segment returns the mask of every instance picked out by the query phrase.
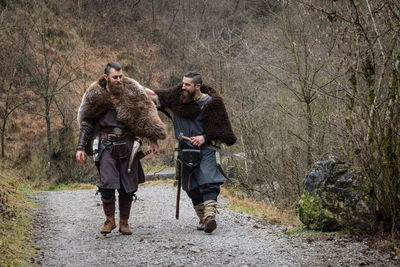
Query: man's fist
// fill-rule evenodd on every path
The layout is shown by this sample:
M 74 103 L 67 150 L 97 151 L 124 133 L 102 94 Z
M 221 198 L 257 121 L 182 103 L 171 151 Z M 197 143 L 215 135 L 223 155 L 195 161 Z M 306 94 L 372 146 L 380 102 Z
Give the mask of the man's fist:
M 78 163 L 83 164 L 83 163 L 85 159 L 85 155 L 84 151 L 82 151 L 78 150 L 76 153 L 76 158 L 78 162 Z

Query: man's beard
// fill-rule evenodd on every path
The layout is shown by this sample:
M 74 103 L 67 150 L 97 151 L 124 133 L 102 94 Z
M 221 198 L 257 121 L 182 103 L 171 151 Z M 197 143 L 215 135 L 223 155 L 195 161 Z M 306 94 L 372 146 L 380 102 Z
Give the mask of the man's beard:
M 194 100 L 195 94 L 197 92 L 193 91 L 190 91 L 182 90 L 180 96 L 180 100 L 184 103 L 188 103 Z
M 108 79 L 107 84 L 109 89 L 112 94 L 118 94 L 122 93 L 123 89 L 123 85 L 122 82 L 112 82 L 109 80 Z

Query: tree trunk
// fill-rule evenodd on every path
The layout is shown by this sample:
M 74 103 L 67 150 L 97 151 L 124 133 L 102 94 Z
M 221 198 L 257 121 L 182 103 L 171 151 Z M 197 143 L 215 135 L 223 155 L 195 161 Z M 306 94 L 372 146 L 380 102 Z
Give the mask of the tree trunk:
M 3 121 L 1 131 L 1 152 L 2 162 L 4 165 L 5 157 L 5 130 L 6 126 L 7 118 L 4 118 Z
M 51 157 L 52 149 L 52 144 L 51 127 L 50 110 L 50 101 L 48 97 L 46 97 L 45 100 L 45 115 L 47 131 L 48 152 L 49 158 Z
M 155 39 L 155 30 L 156 24 L 155 17 L 155 13 L 154 0 L 151 1 L 152 13 L 152 36 L 154 42 Z
M 307 134 L 308 138 L 307 143 L 307 167 L 309 170 L 312 166 L 312 146 L 313 128 L 313 123 L 312 116 L 311 105 L 310 103 L 306 103 L 307 105 Z

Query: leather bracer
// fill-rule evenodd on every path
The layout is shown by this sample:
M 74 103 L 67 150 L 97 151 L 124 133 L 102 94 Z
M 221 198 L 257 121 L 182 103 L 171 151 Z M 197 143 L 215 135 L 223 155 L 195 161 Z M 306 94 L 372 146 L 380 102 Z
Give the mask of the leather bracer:
M 82 125 L 80 131 L 80 135 L 78 143 L 76 150 L 79 150 L 84 151 L 87 144 L 94 131 L 93 128 L 86 126 Z

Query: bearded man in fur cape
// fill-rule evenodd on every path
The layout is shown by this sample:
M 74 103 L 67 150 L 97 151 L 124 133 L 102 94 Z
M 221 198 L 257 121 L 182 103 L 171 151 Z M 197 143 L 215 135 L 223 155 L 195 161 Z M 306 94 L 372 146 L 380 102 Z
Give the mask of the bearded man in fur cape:
M 128 223 L 133 197 L 138 188 L 138 184 L 144 182 L 144 174 L 137 154 L 133 160 L 131 172 L 127 172 L 134 139 L 138 137 L 150 139 L 150 149 L 157 154 L 159 148 L 157 143 L 158 139 L 165 139 L 166 135 L 165 125 L 161 122 L 154 104 L 146 95 L 145 88 L 133 79 L 123 76 L 121 66 L 115 62 L 111 62 L 106 65 L 103 77 L 98 81 L 90 85 L 83 96 L 78 113 L 78 120 L 80 131 L 80 136 L 77 148 L 76 158 L 79 163 L 83 163 L 85 156 L 85 150 L 90 156 L 92 152 L 92 139 L 95 134 L 99 136 L 98 162 L 99 180 L 98 186 L 102 201 L 106 220 L 101 229 L 101 233 L 108 234 L 116 227 L 115 220 L 115 189 L 120 193 L 118 197 L 120 214 L 119 231 L 123 234 L 133 234 Z
M 178 172 L 182 180 L 182 186 L 193 203 L 194 209 L 200 220 L 196 230 L 203 230 L 207 233 L 214 231 L 217 225 L 215 220 L 216 214 L 217 198 L 220 192 L 220 186 L 223 182 L 222 174 L 217 162 L 216 152 L 206 147 L 213 142 L 223 142 L 230 146 L 236 142 L 236 137 L 233 132 L 221 95 L 214 89 L 203 84 L 201 74 L 191 71 L 184 75 L 182 83 L 174 87 L 164 90 L 154 90 L 146 89 L 146 92 L 159 108 L 170 111 L 173 121 L 175 136 L 179 141 Z M 185 137 L 190 137 L 190 141 L 179 138 L 182 133 Z

